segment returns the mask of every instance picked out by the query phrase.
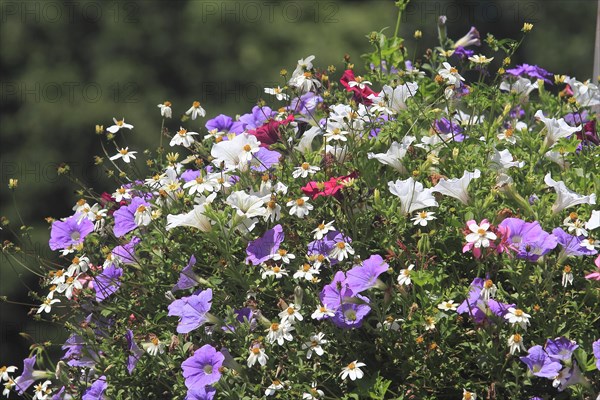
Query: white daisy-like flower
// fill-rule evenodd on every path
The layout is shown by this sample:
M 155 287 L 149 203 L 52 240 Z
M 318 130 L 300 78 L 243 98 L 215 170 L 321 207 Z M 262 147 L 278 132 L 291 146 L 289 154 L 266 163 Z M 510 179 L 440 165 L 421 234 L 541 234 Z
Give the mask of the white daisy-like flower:
M 165 345 L 155 336 L 148 342 L 142 343 L 142 346 L 146 352 L 152 356 L 156 356 L 158 353 L 163 354 L 165 350 L 164 349 Z
M 364 372 L 359 368 L 367 366 L 365 365 L 367 364 L 356 361 L 352 362 L 342 369 L 342 371 L 340 374 L 341 379 L 344 380 L 348 377 L 353 381 L 357 379 L 361 379 L 364 375 Z
M 34 394 L 33 399 L 36 400 L 47 400 L 49 395 L 52 394 L 52 389 L 47 386 L 51 385 L 51 381 L 49 380 L 44 381 L 46 382 L 40 383 L 34 386 Z
M 276 279 L 280 279 L 284 276 L 287 276 L 288 274 L 287 270 L 284 268 L 276 265 L 274 266 L 265 266 L 267 265 L 263 266 L 262 279 L 265 279 L 270 276 L 274 276 Z
M 75 289 L 80 290 L 83 288 L 82 284 L 79 280 L 79 275 L 77 276 L 73 276 L 66 278 L 64 283 L 59 284 L 56 291 L 59 293 L 64 293 L 66 298 L 71 299 L 73 295 L 73 292 Z
M 281 323 L 288 323 L 293 324 L 297 321 L 303 321 L 303 316 L 299 312 L 301 308 L 300 306 L 293 304 L 295 303 L 290 303 L 287 308 L 278 314 L 281 319 Z
M 347 141 L 346 135 L 350 132 L 347 131 L 342 129 L 338 126 L 330 124 L 328 124 L 325 134 L 323 135 L 325 138 L 327 142 L 329 142 L 333 140 L 338 140 L 343 142 Z
M 319 172 L 320 168 L 316 166 L 311 166 L 309 163 L 305 162 L 298 167 L 296 167 L 292 173 L 293 178 L 305 178 L 309 175 L 315 174 L 318 170 Z
M 411 277 L 411 273 L 415 266 L 414 264 L 411 264 L 405 269 L 400 270 L 400 273 L 397 279 L 399 285 L 410 285 L 412 282 Z
M 136 159 L 135 153 L 136 155 L 137 151 L 129 151 L 127 146 L 126 148 L 124 148 L 118 149 L 118 153 L 115 155 L 110 157 L 110 160 L 116 160 L 120 158 L 126 163 L 130 163 L 131 159 Z
M 268 94 L 276 96 L 277 100 L 289 100 L 289 95 L 283 92 L 284 89 L 278 86 L 275 88 L 265 88 L 264 91 L 267 95 Z
M 566 226 L 569 233 L 573 234 L 576 236 L 588 236 L 588 232 L 585 228 L 585 222 L 579 219 L 577 213 L 572 212 L 563 221 L 564 226 Z
M 323 221 L 322 223 L 318 225 L 316 229 L 313 230 L 314 236 L 313 236 L 315 240 L 319 240 L 323 239 L 323 237 L 327 235 L 327 233 L 331 231 L 335 231 L 335 227 L 333 227 L 333 223 L 336 221 L 331 221 L 327 223 Z
M 282 263 L 287 264 L 291 263 L 291 259 L 292 260 L 296 258 L 294 254 L 288 252 L 287 250 L 283 249 L 278 249 L 276 253 L 271 256 L 272 261 L 281 261 Z
M 266 341 L 272 344 L 276 342 L 281 346 L 284 345 L 285 341 L 292 341 L 293 338 L 290 332 L 296 329 L 288 322 L 281 321 L 280 323 L 272 323 L 267 331 Z
M 119 203 L 124 200 L 130 200 L 132 197 L 130 193 L 131 189 L 122 186 L 116 190 L 112 195 L 112 196 L 118 204 Z
M 185 114 L 189 116 L 190 114 L 192 120 L 195 120 L 198 116 L 203 117 L 206 115 L 206 111 L 201 107 L 200 102 L 196 101 L 194 101 L 191 108 L 187 110 Z
M 285 389 L 284 388 L 284 386 L 282 382 L 278 380 L 273 380 L 271 385 L 265 390 L 265 396 L 269 396 L 274 395 L 277 391 Z
M 503 129 L 496 137 L 500 140 L 506 141 L 512 144 L 516 144 L 517 138 L 517 137 L 513 128 L 506 128 L 508 129 Z
M 319 268 L 314 268 L 314 267 L 307 263 L 305 263 L 294 273 L 293 278 L 296 279 L 304 279 L 310 281 L 314 278 L 314 276 L 319 274 L 320 272 Z
M 193 195 L 196 193 L 201 194 L 205 192 L 214 192 L 214 185 L 216 181 L 208 177 L 204 177 L 200 175 L 194 179 L 192 179 L 184 184 L 183 187 L 185 189 L 189 189 L 189 194 Z
M 43 303 L 42 303 L 38 309 L 37 314 L 39 314 L 43 312 L 47 313 L 51 313 L 52 305 L 60 302 L 60 300 L 58 299 L 46 298 Z
M 486 56 L 479 54 L 477 55 L 475 55 L 467 58 L 470 60 L 470 61 L 476 64 L 480 64 L 484 65 L 485 64 L 489 64 L 494 58 L 495 57 L 487 58 Z
M 458 306 L 455 302 L 454 304 L 454 300 L 447 300 L 449 301 L 444 301 L 441 303 L 437 305 L 437 308 L 443 311 L 456 311 Z
M 196 132 L 191 132 L 181 127 L 172 138 L 170 142 L 170 146 L 182 145 L 188 149 L 195 141 L 193 137 L 195 135 L 200 135 Z
M 477 248 L 483 247 L 486 248 L 490 246 L 490 240 L 496 240 L 497 236 L 492 232 L 488 230 L 490 226 L 489 222 L 484 220 L 479 226 L 475 221 L 471 221 L 468 227 L 471 232 L 466 237 L 467 243 L 474 243 L 474 247 Z
M 477 396 L 474 392 L 471 392 L 465 389 L 463 389 L 463 395 L 462 400 L 476 400 Z
M 172 111 L 171 107 L 172 103 L 170 101 L 166 101 L 162 104 L 158 104 L 157 107 L 160 108 L 161 116 L 165 118 L 172 118 Z
M 513 324 L 518 324 L 522 328 L 526 330 L 528 324 L 530 324 L 529 319 L 532 316 L 519 309 L 515 309 L 514 307 L 510 307 L 504 317 L 509 323 Z
M 421 211 L 416 213 L 414 218 L 410 220 L 414 221 L 414 225 L 427 226 L 428 222 L 437 218 L 432 215 L 436 213 L 434 212 L 425 211 Z
M 2 394 L 4 396 L 8 398 L 9 397 L 12 390 L 14 390 L 16 383 L 12 378 L 9 378 L 7 382 L 5 383 L 4 384 L 4 388 Z
M 305 216 L 309 214 L 309 211 L 313 210 L 315 207 L 308 203 L 309 197 L 304 196 L 298 199 L 290 201 L 286 204 L 289 207 L 291 207 L 289 213 L 291 215 L 295 215 L 300 218 L 304 218 Z
M 395 319 L 393 316 L 389 315 L 391 316 L 387 316 L 383 323 L 379 322 L 377 324 L 377 329 L 396 331 L 400 331 L 400 322 L 402 322 L 405 320 L 401 319 Z
M 120 129 L 125 128 L 131 130 L 134 126 L 130 124 L 125 123 L 124 119 L 120 120 L 118 120 L 115 118 L 113 118 L 114 123 L 115 124 L 107 128 L 107 131 L 113 134 L 117 133 Z
M 53 280 L 52 278 L 51 284 L 56 285 L 58 285 L 65 282 L 65 279 L 70 276 L 64 269 L 62 269 L 54 271 Z
M 321 305 L 317 307 L 317 309 L 312 313 L 311 318 L 313 319 L 322 320 L 320 319 L 332 317 L 335 315 L 335 310 L 330 309 L 325 306 L 326 305 Z
M 317 383 L 313 382 L 311 386 L 310 392 L 304 392 L 303 395 L 302 399 L 305 400 L 317 400 L 320 398 L 324 397 L 324 393 L 321 389 L 317 389 Z
M 265 354 L 264 349 L 259 346 L 261 345 L 255 344 L 250 349 L 250 353 L 247 360 L 247 365 L 250 369 L 257 361 L 261 366 L 265 366 L 269 357 Z
M 11 374 L 15 372 L 19 369 L 15 366 L 3 366 L 1 367 L 0 368 L 0 381 L 9 381 L 10 377 L 8 374 L 10 373 Z
M 372 85 L 373 84 L 369 81 L 365 80 L 362 76 L 357 76 L 354 81 L 349 81 L 348 83 L 349 87 L 357 87 L 361 90 L 363 90 L 368 86 Z
M 459 88 L 461 84 L 461 81 L 465 80 L 458 72 L 456 68 L 451 66 L 447 61 L 442 64 L 443 68 L 438 71 L 438 73 L 449 85 L 453 85 L 454 87 Z
M 338 261 L 342 261 L 350 256 L 355 254 L 355 251 L 350 244 L 344 241 L 340 241 L 335 244 L 332 249 L 329 255 L 330 258 L 337 259 Z
M 324 353 L 323 347 L 321 346 L 329 342 L 325 338 L 325 333 L 320 332 L 315 334 L 310 337 L 310 341 L 306 342 L 302 345 L 302 349 L 307 350 L 307 354 L 306 355 L 307 359 L 311 359 L 313 352 L 319 356 L 322 356 Z
M 497 287 L 491 279 L 486 279 L 483 284 L 480 294 L 484 301 L 488 301 L 491 298 L 495 297 L 497 291 Z
M 428 331 L 436 329 L 435 318 L 428 316 L 429 317 L 425 317 L 425 330 Z
M 150 206 L 148 205 L 140 204 L 142 205 L 138 206 L 134 214 L 134 220 L 137 226 L 145 226 L 149 225 L 152 219 L 152 211 Z
M 572 269 L 569 265 L 565 265 L 563 269 L 563 271 L 561 283 L 563 287 L 567 287 L 570 283 L 572 286 L 573 282 L 574 276 L 573 277 Z
M 581 241 L 580 246 L 585 248 L 590 251 L 594 251 L 596 248 L 600 247 L 600 241 L 595 239 L 594 238 L 590 236 Z
M 516 334 L 511 335 L 508 339 L 509 351 L 511 355 L 513 355 L 521 351 L 525 351 L 526 350 L 523 342 L 523 338 L 521 334 L 516 333 Z

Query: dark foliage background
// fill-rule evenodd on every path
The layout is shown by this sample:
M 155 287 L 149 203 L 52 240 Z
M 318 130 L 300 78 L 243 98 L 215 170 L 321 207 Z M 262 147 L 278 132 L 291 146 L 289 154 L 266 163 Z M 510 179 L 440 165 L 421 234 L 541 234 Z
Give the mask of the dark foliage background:
M 56 174 L 56 167 L 65 161 L 80 180 L 99 191 L 115 189 L 92 162 L 93 155 L 102 155 L 94 125 L 111 126 L 113 117 L 124 118 L 136 128 L 126 134 L 130 147 L 139 151 L 157 146 L 161 121 L 157 104 L 170 99 L 176 116 L 186 111 L 194 100 L 200 100 L 207 111 L 207 118 L 188 125 L 203 133 L 205 120 L 221 113 L 232 115 L 247 113 L 262 95 L 263 88 L 283 83 L 278 75 L 281 68 L 293 69 L 297 60 L 313 53 L 320 68 L 333 64 L 341 68 L 344 54 L 349 54 L 358 71 L 365 71 L 359 56 L 370 49 L 365 34 L 386 27 L 392 35 L 397 14 L 392 0 L 337 1 L 333 0 L 280 1 L 122 0 L 15 1 L 1 0 L 0 5 L 0 215 L 6 216 L 17 231 L 20 225 L 19 216 L 34 229 L 35 242 L 26 252 L 38 251 L 46 258 L 55 257 L 46 246 L 49 235 L 44 217 L 66 217 L 77 198 L 74 184 Z M 596 0 L 415 1 L 410 4 L 400 28 L 410 54 L 419 55 L 436 44 L 436 22 L 438 15 L 447 14 L 449 37 L 457 39 L 475 25 L 484 37 L 489 32 L 498 37 L 520 37 L 520 30 L 525 20 L 536 26 L 512 62 L 537 64 L 555 73 L 590 79 L 592 72 Z M 29 306 L 0 303 L 0 364 L 21 366 L 30 342 L 17 334 L 24 331 L 35 341 L 50 340 L 60 346 L 65 334 L 48 323 L 34 323 L 27 316 Z M 27 290 L 39 290 L 37 278 L 2 258 L 0 266 L 0 296 L 28 304 Z M 20 179 L 14 202 L 7 185 L 9 178 Z M 0 232 L 2 241 L 16 239 L 6 228 Z M 419 43 L 412 38 L 415 28 L 424 32 Z M 22 261 L 35 268 L 36 259 L 23 257 Z M 490 54 L 484 44 L 480 52 Z M 176 120 L 171 122 L 172 128 L 178 128 Z

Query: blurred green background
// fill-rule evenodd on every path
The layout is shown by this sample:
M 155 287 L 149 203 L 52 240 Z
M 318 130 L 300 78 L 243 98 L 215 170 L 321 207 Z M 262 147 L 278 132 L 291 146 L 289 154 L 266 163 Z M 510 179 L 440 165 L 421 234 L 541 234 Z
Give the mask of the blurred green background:
M 387 33 L 392 35 L 397 15 L 393 0 L 359 1 L 211 1 L 189 0 L 162 1 L 150 0 L 114 1 L 18 1 L 0 0 L 0 150 L 0 214 L 10 219 L 14 231 L 20 226 L 16 205 L 24 221 L 35 228 L 33 248 L 47 258 L 54 257 L 46 246 L 49 234 L 44 217 L 68 217 L 77 198 L 74 184 L 56 174 L 56 168 L 62 161 L 70 165 L 74 175 L 98 191 L 114 191 L 114 187 L 93 164 L 93 155 L 102 155 L 94 125 L 112 126 L 112 117 L 124 118 L 136 128 L 124 133 L 132 150 L 157 147 L 161 120 L 157 104 L 170 99 L 176 117 L 184 113 L 195 99 L 202 102 L 208 117 L 188 123 L 187 127 L 203 133 L 205 120 L 221 113 L 232 115 L 247 113 L 263 94 L 263 88 L 283 83 L 278 75 L 281 68 L 293 70 L 298 59 L 314 54 L 316 67 L 324 69 L 332 63 L 341 69 L 344 54 L 349 54 L 358 71 L 365 71 L 359 55 L 370 50 L 365 34 L 389 26 Z M 436 45 L 436 17 L 447 14 L 449 37 L 457 39 L 475 25 L 484 37 L 489 32 L 498 37 L 518 37 L 524 21 L 536 25 L 512 62 L 537 64 L 552 72 L 574 76 L 584 81 L 592 76 L 596 0 L 414 1 L 410 3 L 400 28 L 410 54 L 419 54 Z M 30 343 L 17 333 L 26 332 L 36 340 L 50 340 L 61 345 L 64 334 L 47 323 L 35 324 L 26 316 L 31 307 L 1 303 L 0 308 L 0 365 L 17 365 L 20 369 Z M 2 258 L 0 266 L 0 294 L 16 302 L 31 303 L 26 291 L 40 289 L 36 278 Z M 13 197 L 7 186 L 9 178 L 19 179 L 19 186 Z M 2 241 L 17 239 L 7 228 L 0 232 Z M 415 28 L 424 32 L 419 43 L 412 38 Z M 34 258 L 22 260 L 34 268 L 38 265 Z M 171 129 L 179 128 L 176 119 L 168 123 Z M 480 50 L 484 54 L 490 54 L 485 44 Z

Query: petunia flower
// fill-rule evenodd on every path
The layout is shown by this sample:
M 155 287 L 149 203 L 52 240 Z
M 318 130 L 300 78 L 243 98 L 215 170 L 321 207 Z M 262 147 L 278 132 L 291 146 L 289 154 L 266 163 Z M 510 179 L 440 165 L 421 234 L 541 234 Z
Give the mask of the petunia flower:
M 543 122 L 545 126 L 546 133 L 544 143 L 545 148 L 550 148 L 554 146 L 558 140 L 562 138 L 569 137 L 574 133 L 580 130 L 582 126 L 573 127 L 569 126 L 563 118 L 558 119 L 552 118 L 546 118 L 543 114 L 542 110 L 538 110 L 535 114 L 535 118 Z
M 422 184 L 411 177 L 403 181 L 397 180 L 394 182 L 388 182 L 389 191 L 400 199 L 400 212 L 405 215 L 420 209 L 430 207 L 437 207 L 438 204 L 432 194 L 433 190 L 431 189 L 424 189 Z
M 181 272 L 178 280 L 171 290 L 173 292 L 180 290 L 186 290 L 194 287 L 199 284 L 199 277 L 194 273 L 193 268 L 196 263 L 196 259 L 194 255 L 192 255 L 189 260 L 188 264 L 183 268 Z
M 382 164 L 390 166 L 396 170 L 401 174 L 407 174 L 407 171 L 401 161 L 405 156 L 411 144 L 415 140 L 415 136 L 405 136 L 401 143 L 394 141 L 386 153 L 379 153 L 377 154 L 370 152 L 367 155 L 368 159 L 374 159 L 378 160 Z
M 225 357 L 212 346 L 208 344 L 206 344 L 197 350 L 196 350 L 192 356 L 188 358 L 181 364 L 186 387 L 189 389 L 202 389 L 206 386 L 218 382 L 221 376 L 221 369 Z
M 354 293 L 358 293 L 376 286 L 381 287 L 385 287 L 385 284 L 378 279 L 379 275 L 380 275 L 388 270 L 389 266 L 380 255 L 371 255 L 368 259 L 364 260 L 361 266 L 357 266 L 346 272 L 346 283 Z
M 435 187 L 430 190 L 433 192 L 438 192 L 444 195 L 452 197 L 457 199 L 466 205 L 470 201 L 467 189 L 471 180 L 479 178 L 481 175 L 481 171 L 475 168 L 474 172 L 464 171 L 463 175 L 460 179 L 456 178 L 450 179 L 449 180 L 442 178 Z
M 104 400 L 104 393 L 108 386 L 106 379 L 106 376 L 103 375 L 96 379 L 89 389 L 86 391 L 82 397 L 82 400 Z
M 120 237 L 132 231 L 138 227 L 138 222 L 143 223 L 147 222 L 142 219 L 141 220 L 139 215 L 149 209 L 152 206 L 141 197 L 134 197 L 128 205 L 121 206 L 118 210 L 114 212 L 114 218 L 115 222 L 113 232 L 115 236 Z
M 145 352 L 139 347 L 135 341 L 133 332 L 129 329 L 127 329 L 125 337 L 126 337 L 128 350 L 132 353 L 128 355 L 127 364 L 127 369 L 129 374 L 131 375 L 137 363 Z
M 561 363 L 553 360 L 550 358 L 541 346 L 535 345 L 528 350 L 528 355 L 526 356 L 520 357 L 520 360 L 526 364 L 531 372 L 536 376 L 552 379 L 557 376 L 562 367 Z
M 196 329 L 208 321 L 207 315 L 211 307 L 212 295 L 212 289 L 207 289 L 196 294 L 175 300 L 168 306 L 168 316 L 177 316 L 181 318 L 176 329 L 178 333 L 188 333 Z
M 568 189 L 563 181 L 554 181 L 551 177 L 551 173 L 547 173 L 544 178 L 544 182 L 555 190 L 557 197 L 552 209 L 553 213 L 557 213 L 567 208 L 580 204 L 596 204 L 596 196 L 595 192 L 590 195 L 580 195 Z
M 101 302 L 108 297 L 113 294 L 119 289 L 121 284 L 120 279 L 123 273 L 123 268 L 117 268 L 114 264 L 110 264 L 108 267 L 103 270 L 101 274 L 98 275 L 93 278 L 95 293 L 96 291 L 96 301 Z
M 57 221 L 53 222 L 50 235 L 49 246 L 52 250 L 58 250 L 71 248 L 80 245 L 84 240 L 86 236 L 94 231 L 94 224 L 87 219 L 79 220 L 78 215 L 76 214 L 62 221 Z

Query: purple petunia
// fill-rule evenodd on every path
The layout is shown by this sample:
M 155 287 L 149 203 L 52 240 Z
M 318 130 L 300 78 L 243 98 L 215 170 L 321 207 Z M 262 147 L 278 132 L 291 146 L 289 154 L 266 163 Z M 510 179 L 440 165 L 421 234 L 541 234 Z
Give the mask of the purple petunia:
M 565 256 L 586 256 L 593 255 L 597 254 L 597 250 L 593 249 L 591 250 L 586 247 L 581 245 L 582 240 L 583 241 L 584 237 L 579 237 L 573 236 L 567 233 L 561 228 L 556 227 L 552 232 L 561 246 L 563 250 Z
M 64 398 L 65 391 L 65 387 L 63 385 L 60 390 L 52 396 L 51 400 L 63 400 Z
M 221 114 L 212 119 L 208 120 L 205 125 L 206 129 L 209 131 L 215 130 L 218 132 L 228 133 L 231 132 L 236 134 L 236 135 L 241 133 L 244 131 L 243 127 L 243 123 L 240 121 L 234 121 L 231 117 Z
M 260 147 L 258 151 L 254 155 L 259 164 L 255 165 L 252 165 L 250 169 L 260 172 L 266 171 L 273 166 L 279 164 L 279 162 L 281 155 L 278 151 L 270 150 L 264 147 Z
M 128 350 L 133 354 L 128 355 L 127 365 L 127 369 L 129 374 L 131 375 L 137 363 L 141 358 L 144 352 L 137 344 L 134 339 L 134 335 L 132 331 L 128 329 L 125 336 L 127 341 Z
M 561 363 L 552 360 L 540 345 L 535 345 L 528 350 L 528 355 L 526 356 L 520 357 L 520 360 L 526 364 L 535 376 L 553 379 L 558 375 L 562 367 Z
M 243 125 L 243 130 L 250 130 L 255 129 L 263 125 L 267 120 L 276 115 L 276 113 L 270 107 L 264 106 L 265 107 L 254 106 L 251 113 L 245 114 L 240 116 L 239 120 Z
M 463 61 L 474 55 L 474 51 L 472 50 L 466 49 L 462 46 L 457 46 L 452 55 L 457 57 L 458 58 Z
M 85 342 L 81 336 L 74 334 L 72 334 L 62 347 L 62 350 L 66 350 L 65 353 L 61 359 L 66 360 L 68 365 L 74 367 L 86 367 L 91 368 L 95 366 L 96 362 L 99 358 L 97 353 L 86 346 L 84 346 Z
M 189 389 L 186 396 L 185 400 L 212 400 L 216 393 L 216 389 L 211 386 L 206 386 L 203 388 L 193 389 Z
M 308 92 L 298 97 L 292 99 L 288 110 L 292 110 L 294 114 L 312 115 L 316 109 L 319 104 L 322 103 L 323 99 L 322 97 L 312 92 Z
M 127 244 L 118 246 L 113 249 L 112 252 L 113 259 L 119 263 L 124 264 L 136 264 L 138 263 L 135 257 L 135 248 L 138 243 L 140 243 L 141 239 L 134 236 Z
M 339 307 L 337 309 L 333 318 L 333 322 L 337 327 L 345 329 L 360 328 L 362 325 L 364 318 L 370 313 L 371 309 L 368 304 L 370 300 L 366 297 L 358 294 L 350 298 L 346 297 L 343 304 Z
M 22 395 L 33 383 L 36 379 L 32 375 L 34 371 L 34 366 L 36 362 L 36 354 L 31 357 L 23 360 L 23 371 L 21 375 L 15 379 L 15 385 L 19 394 Z
M 334 310 L 338 309 L 345 299 L 353 296 L 354 294 L 346 282 L 346 277 L 344 271 L 338 271 L 334 276 L 332 282 L 323 288 L 319 296 L 322 303 L 330 309 Z
M 259 238 L 248 243 L 246 251 L 247 254 L 246 263 L 250 263 L 253 265 L 259 265 L 271 258 L 271 256 L 275 254 L 279 248 L 285 237 L 282 226 L 278 224 L 271 229 L 265 232 L 262 237 Z
M 82 244 L 86 236 L 94 230 L 94 224 L 89 219 L 85 218 L 78 222 L 79 214 L 76 214 L 62 221 L 56 221 L 52 223 L 49 246 L 52 250 L 60 250 L 65 249 Z
M 462 134 L 463 130 L 460 125 L 457 121 L 452 121 L 446 118 L 442 118 L 435 121 L 433 127 L 436 132 L 440 134 L 452 134 L 452 139 L 457 142 L 461 142 L 465 139 L 465 135 Z
M 510 75 L 517 76 L 521 76 L 525 75 L 533 79 L 541 79 L 550 84 L 552 83 L 548 78 L 553 76 L 553 74 L 538 66 L 526 64 L 518 65 L 512 69 L 507 69 L 505 72 Z
M 354 267 L 346 273 L 346 282 L 351 290 L 355 293 L 359 293 L 377 285 L 378 277 L 380 275 L 388 270 L 389 266 L 380 255 L 372 255 L 359 266 Z
M 537 221 L 531 222 L 527 222 L 517 218 L 506 218 L 498 225 L 509 229 L 508 243 L 517 251 L 517 257 L 531 261 L 536 261 L 542 256 L 546 254 L 556 247 L 557 243 L 557 238 L 543 230 Z
M 97 379 L 85 393 L 82 397 L 82 400 L 104 400 L 103 392 L 107 389 L 108 385 L 106 381 L 106 376 L 102 376 Z
M 103 270 L 102 273 L 94 277 L 94 287 L 96 294 L 96 301 L 101 302 L 111 295 L 115 293 L 119 289 L 121 284 L 120 279 L 123 273 L 123 268 L 118 268 L 113 264 L 111 264 Z
M 307 252 L 309 256 L 316 256 L 321 255 L 325 257 L 329 259 L 330 265 L 336 265 L 339 261 L 335 258 L 330 259 L 328 257 L 331 252 L 338 242 L 342 242 L 351 243 L 352 241 L 350 237 L 344 236 L 341 232 L 335 231 L 330 231 L 320 240 L 315 240 L 309 243 Z
M 141 207 L 150 208 L 150 204 L 140 197 L 134 197 L 129 205 L 124 205 L 114 212 L 114 227 L 113 232 L 115 236 L 120 237 L 130 232 L 138 227 L 135 221 L 135 212 Z
M 168 316 L 178 316 L 180 319 L 177 329 L 177 333 L 188 333 L 196 329 L 202 325 L 207 321 L 206 315 L 211 308 L 212 294 L 212 289 L 207 289 L 196 294 L 173 301 L 168 307 Z
M 183 375 L 185 379 L 185 384 L 188 389 L 198 391 L 205 389 L 206 386 L 216 383 L 220 379 L 221 375 L 220 369 L 223 365 L 224 355 L 217 351 L 213 346 L 206 344 L 194 352 L 192 356 L 188 358 L 182 363 Z
M 471 284 L 468 298 L 457 307 L 457 313 L 462 314 L 466 313 L 471 316 L 476 324 L 491 323 L 492 321 L 490 317 L 493 316 L 499 317 L 502 321 L 507 313 L 509 308 L 515 307 L 515 304 L 508 304 L 500 302 L 491 298 L 486 301 L 484 301 L 482 294 L 485 280 L 481 278 L 475 278 Z
M 193 271 L 193 267 L 196 263 L 196 259 L 194 255 L 192 255 L 187 265 L 183 269 L 177 282 L 170 291 L 174 292 L 180 290 L 184 290 L 192 288 L 198 285 L 198 279 L 197 275 Z
M 560 337 L 553 340 L 551 339 L 547 339 L 545 349 L 549 357 L 554 360 L 559 361 L 570 361 L 573 351 L 579 347 L 576 343 L 564 337 Z
M 596 359 L 596 366 L 599 371 L 600 369 L 600 339 L 599 339 L 592 343 L 592 347 L 593 353 Z

